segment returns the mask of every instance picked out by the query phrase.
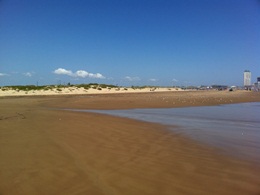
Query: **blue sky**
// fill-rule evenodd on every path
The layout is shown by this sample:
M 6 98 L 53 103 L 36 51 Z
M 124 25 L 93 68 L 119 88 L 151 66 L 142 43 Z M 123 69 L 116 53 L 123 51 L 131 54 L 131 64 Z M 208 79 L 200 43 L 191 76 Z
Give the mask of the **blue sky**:
M 246 68 L 252 72 L 252 81 L 256 80 L 260 73 L 260 0 L 139 0 L 44 0 L 0 0 L 0 86 L 7 85 L 41 85 L 65 83 L 69 82 L 73 84 L 94 82 L 121 85 L 160 85 L 164 86 L 177 85 L 207 85 L 216 84 L 243 85 L 243 72 Z

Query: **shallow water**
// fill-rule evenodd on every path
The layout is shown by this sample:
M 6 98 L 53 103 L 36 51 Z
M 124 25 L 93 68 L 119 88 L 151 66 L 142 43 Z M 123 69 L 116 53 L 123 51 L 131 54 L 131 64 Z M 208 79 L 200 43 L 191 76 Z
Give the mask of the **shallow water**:
M 170 128 L 175 132 L 183 134 L 191 138 L 218 148 L 227 154 L 231 155 L 251 161 L 260 162 L 260 102 L 255 103 L 249 103 L 235 104 L 216 106 L 195 107 L 181 108 L 155 109 L 140 109 L 118 110 L 73 110 L 76 111 L 93 112 L 129 118 L 151 122 L 154 122 L 166 125 L 175 126 L 179 126 L 179 128 Z

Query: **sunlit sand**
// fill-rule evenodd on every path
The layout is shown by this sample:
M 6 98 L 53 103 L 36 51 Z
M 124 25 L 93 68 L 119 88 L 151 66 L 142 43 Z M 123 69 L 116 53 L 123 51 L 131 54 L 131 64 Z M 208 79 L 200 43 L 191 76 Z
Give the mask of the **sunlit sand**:
M 50 89 L 44 90 L 19 90 L 9 89 L 8 87 L 0 89 L 0 96 L 22 96 L 31 95 L 29 96 L 36 95 L 59 95 L 80 94 L 82 95 L 87 94 L 104 94 L 123 93 L 137 93 L 156 92 L 160 92 L 179 91 L 183 91 L 183 90 L 179 88 L 165 87 L 153 87 L 137 88 L 127 87 L 107 88 L 109 87 L 103 88 L 99 87 L 95 88 L 84 89 L 83 87 L 69 87 L 65 86 L 67 87 L 55 87 Z

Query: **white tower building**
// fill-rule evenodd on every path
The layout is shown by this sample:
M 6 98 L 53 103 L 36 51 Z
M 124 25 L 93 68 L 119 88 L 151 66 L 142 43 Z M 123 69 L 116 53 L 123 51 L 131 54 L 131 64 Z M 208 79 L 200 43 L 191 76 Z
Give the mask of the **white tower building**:
M 249 70 L 245 70 L 244 73 L 244 86 L 250 86 L 251 84 L 251 72 Z

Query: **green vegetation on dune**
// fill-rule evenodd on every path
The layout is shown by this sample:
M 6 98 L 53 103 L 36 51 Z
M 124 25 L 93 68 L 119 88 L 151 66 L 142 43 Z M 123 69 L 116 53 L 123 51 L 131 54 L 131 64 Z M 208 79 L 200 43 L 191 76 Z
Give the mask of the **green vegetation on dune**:
M 24 85 L 6 86 L 0 87 L 0 90 L 4 91 L 8 90 L 25 91 L 31 91 L 42 90 L 46 91 L 48 90 L 52 90 L 57 89 L 55 90 L 61 91 L 62 87 L 63 89 L 68 88 L 74 87 L 78 88 L 82 88 L 86 89 L 86 90 L 91 88 L 101 90 L 104 88 L 109 88 L 107 89 L 116 88 L 118 87 L 114 85 L 101 84 L 95 83 L 83 84 L 71 85 L 69 82 L 68 85 L 45 85 L 41 86 L 31 85 Z
M 77 89 L 82 88 L 86 90 L 93 89 L 99 90 L 106 89 L 110 89 L 108 90 L 115 89 L 117 92 L 121 88 L 126 91 L 129 89 L 127 88 L 131 88 L 135 90 L 139 90 L 147 88 L 150 88 L 151 91 L 153 91 L 161 87 L 159 86 L 147 86 L 149 85 L 141 86 L 133 86 L 129 87 L 119 86 L 108 84 L 89 83 L 87 84 L 73 84 L 69 83 L 66 85 L 44 85 L 40 86 L 32 85 L 22 85 L 6 86 L 0 87 L 0 90 L 3 91 L 12 90 L 19 91 L 23 91 L 27 92 L 32 91 L 38 91 L 43 90 L 41 91 L 46 91 L 50 90 L 51 91 L 55 91 L 53 90 L 60 92 L 63 90 L 61 89 L 68 89 L 69 91 L 73 91 Z M 178 89 L 178 87 L 174 87 L 177 89 Z M 169 86 L 169 90 L 171 90 Z
M 43 86 L 27 85 L 18 85 L 16 86 L 5 86 L 0 88 L 4 91 L 7 90 L 25 91 L 38 90 L 46 90 L 54 88 L 56 86 Z

